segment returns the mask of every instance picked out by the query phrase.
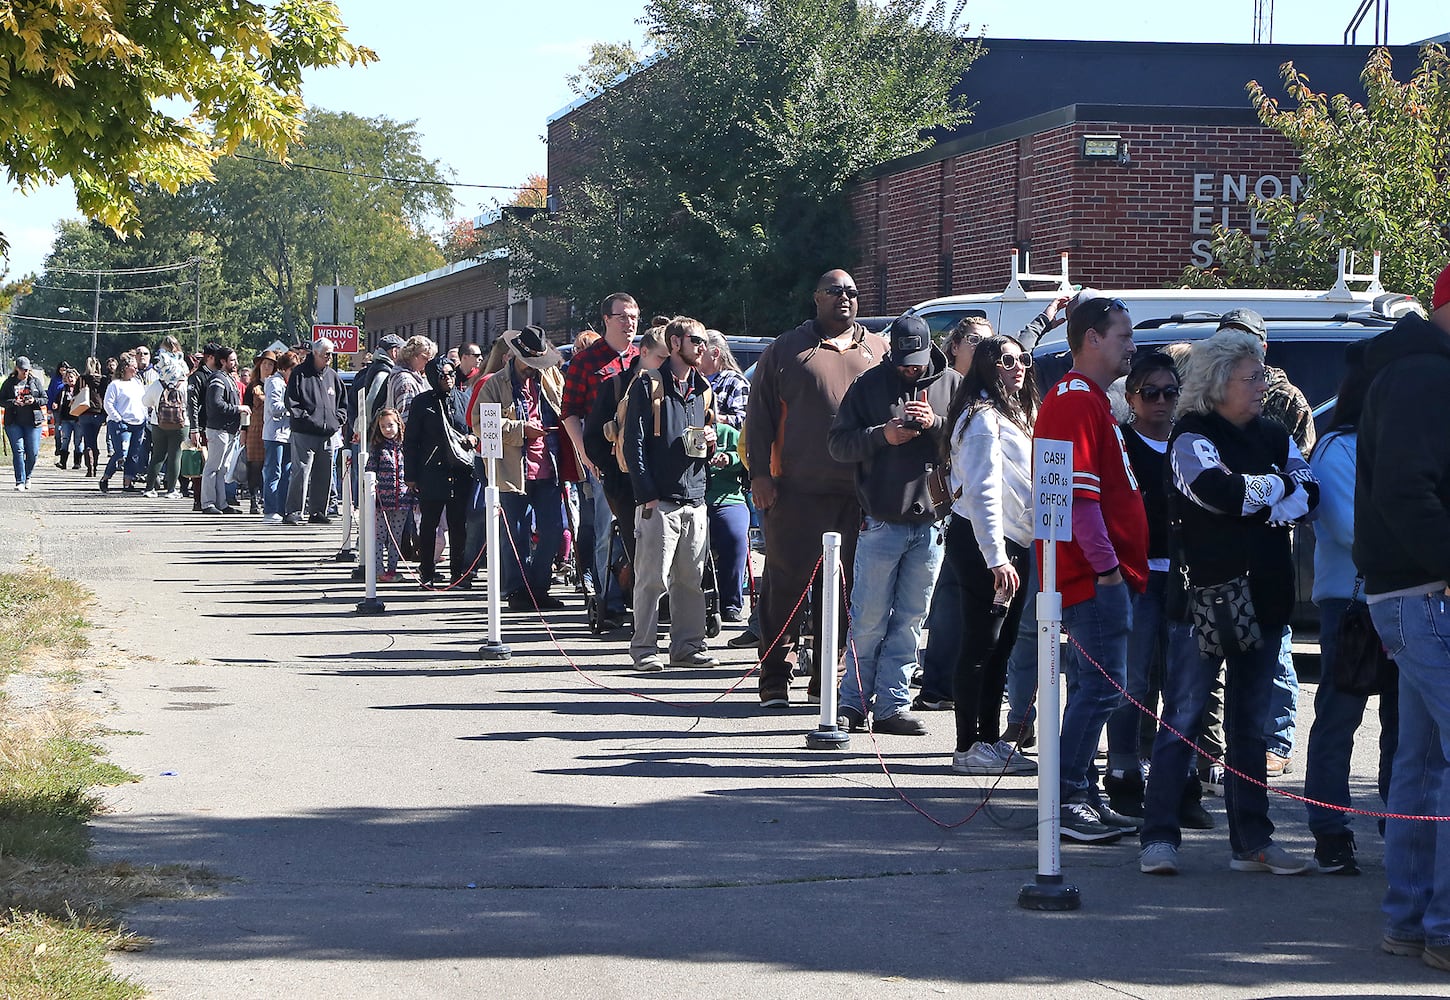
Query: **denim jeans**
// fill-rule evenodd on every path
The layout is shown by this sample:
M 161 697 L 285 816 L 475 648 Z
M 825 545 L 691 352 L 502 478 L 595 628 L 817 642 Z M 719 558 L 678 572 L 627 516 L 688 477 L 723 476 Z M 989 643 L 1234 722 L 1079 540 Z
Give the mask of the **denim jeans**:
M 610 530 L 613 519 L 602 481 L 587 472 L 580 490 L 580 512 L 581 528 L 589 531 L 584 541 L 592 545 L 593 559 L 591 565 L 595 586 L 595 593 L 605 600 L 609 613 L 623 613 L 624 601 L 617 587 L 610 583 L 611 577 L 609 570 Z M 631 525 L 621 525 L 621 532 L 633 530 Z
M 961 615 L 963 593 L 954 560 L 948 558 L 943 561 L 931 599 L 926 623 L 927 639 L 921 658 L 923 672 L 919 696 L 925 701 L 953 700 L 958 651 L 961 645 L 963 625 Z M 954 515 L 948 519 L 947 544 L 951 544 L 954 531 L 971 532 L 970 521 Z M 962 528 L 953 528 L 959 521 Z
M 1097 584 L 1094 597 L 1063 609 L 1063 626 L 1071 638 L 1066 664 L 1068 694 L 1061 727 L 1061 801 L 1092 801 L 1090 769 L 1108 718 L 1122 702 L 1122 695 L 1108 678 L 1125 687 L 1126 677 L 1127 642 L 1132 626 L 1131 592 L 1125 582 L 1114 585 Z
M 749 545 L 749 512 L 745 504 L 708 505 L 709 543 L 714 558 L 715 582 L 719 609 L 723 612 L 734 611 L 737 615 L 744 609 L 744 580 L 748 567 Z
M 82 437 L 77 419 L 58 421 L 56 425 L 56 455 L 60 459 L 73 451 L 77 466 L 80 461 L 82 446 Z
M 143 429 L 143 424 L 125 424 L 110 420 L 107 424 L 110 456 L 102 475 L 102 480 L 108 482 L 118 469 L 124 468 L 123 476 L 125 480 L 131 481 L 135 478 L 133 472 L 135 460 L 140 444 L 140 435 Z
M 10 444 L 16 484 L 27 483 L 37 462 L 41 436 L 41 428 L 7 423 L 4 428 Z
M 1028 575 L 1021 583 L 1025 601 L 1012 652 L 1008 661 L 1006 682 L 1008 706 L 1007 720 L 1012 726 L 1032 723 L 1036 717 L 1035 703 L 1038 683 L 1036 598 L 1040 590 L 1040 579 L 1036 556 L 1028 559 Z
M 525 493 L 501 492 L 500 499 L 504 523 L 514 544 L 500 553 L 502 568 L 500 581 L 503 597 L 512 596 L 526 585 L 535 600 L 547 595 L 552 582 L 553 564 L 562 544 L 563 514 L 560 487 L 555 479 L 527 481 Z M 537 542 L 530 540 L 536 534 Z
M 1132 597 L 1132 630 L 1128 639 L 1126 685 L 1129 694 L 1140 703 L 1147 704 L 1154 661 L 1165 654 L 1167 642 L 1167 626 L 1164 609 L 1168 578 L 1168 572 L 1152 571 L 1149 575 L 1146 590 Z M 1108 769 L 1135 773 L 1139 768 L 1139 737 L 1142 714 L 1138 707 L 1125 699 L 1114 711 L 1107 724 Z
M 1179 816 L 1184 791 L 1195 766 L 1195 749 L 1167 727 L 1196 743 L 1201 733 L 1208 696 L 1217 681 L 1218 663 L 1201 655 L 1191 624 L 1170 621 L 1166 669 L 1164 677 L 1162 718 L 1166 725 L 1160 729 L 1155 740 L 1146 797 L 1141 843 L 1181 843 Z M 1253 651 L 1229 657 L 1226 662 L 1225 721 L 1228 735 L 1226 765 L 1262 783 L 1267 778 L 1264 727 L 1278 647 L 1270 642 Z M 1225 779 L 1225 800 L 1231 848 L 1237 855 L 1259 850 L 1272 842 L 1273 827 L 1268 815 L 1268 792 L 1262 785 L 1243 781 L 1230 772 Z
M 1371 605 L 1372 620 L 1386 650 L 1399 667 L 1399 737 L 1390 786 L 1388 812 L 1415 815 L 1450 815 L 1450 785 L 1445 780 L 1450 720 L 1450 598 L 1438 594 L 1393 598 Z M 1398 938 L 1425 941 L 1426 946 L 1450 946 L 1450 823 L 1391 819 L 1386 823 L 1384 856 L 1388 886 L 1381 908 L 1386 916 L 1386 932 Z
M 1292 657 L 1292 630 L 1286 625 L 1281 634 L 1269 704 L 1265 735 L 1268 750 L 1281 757 L 1287 758 L 1293 753 L 1299 688 L 1297 676 Z
M 900 524 L 887 522 L 865 517 L 856 546 L 847 638 L 845 674 L 840 686 L 840 705 L 880 720 L 899 714 L 909 706 L 909 680 L 917 662 L 917 652 L 927 608 L 944 555 L 944 528 L 939 524 Z
M 1333 682 L 1333 666 L 1337 651 L 1337 631 L 1349 601 L 1344 599 L 1326 599 L 1319 602 L 1320 620 L 1321 675 L 1314 701 L 1315 711 L 1305 757 L 1305 797 L 1347 807 L 1351 805 L 1349 779 L 1354 739 L 1369 699 L 1340 691 Z M 1381 727 L 1378 783 L 1382 802 L 1386 802 L 1397 736 L 1396 691 L 1379 698 Z M 1317 838 L 1350 832 L 1351 816 L 1342 811 L 1306 804 L 1308 826 Z
M 264 440 L 264 460 L 262 476 L 262 498 L 264 515 L 269 516 L 286 514 L 286 499 L 290 483 L 291 464 L 289 458 L 290 446 L 287 441 Z

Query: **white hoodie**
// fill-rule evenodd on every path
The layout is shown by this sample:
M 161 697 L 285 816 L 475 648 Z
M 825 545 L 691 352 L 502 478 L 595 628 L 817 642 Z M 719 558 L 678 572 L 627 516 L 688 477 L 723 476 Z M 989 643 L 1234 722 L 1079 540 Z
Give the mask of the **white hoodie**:
M 1023 547 L 1030 546 L 1034 535 L 1031 466 L 1032 448 L 1030 436 L 994 407 L 984 406 L 964 412 L 951 434 L 951 475 L 953 493 L 960 491 L 953 505 L 953 512 L 970 521 L 977 544 L 989 569 L 1009 562 L 1004 537 Z

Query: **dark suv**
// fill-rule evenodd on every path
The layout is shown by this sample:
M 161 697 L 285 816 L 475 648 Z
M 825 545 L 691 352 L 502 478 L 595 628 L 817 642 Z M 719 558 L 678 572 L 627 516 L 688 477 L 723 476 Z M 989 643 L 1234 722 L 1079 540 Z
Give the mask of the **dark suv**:
M 1379 312 L 1345 313 L 1328 319 L 1266 318 L 1269 340 L 1265 359 L 1271 366 L 1280 367 L 1303 393 L 1314 412 L 1317 435 L 1326 433 L 1338 387 L 1344 371 L 1344 350 L 1350 343 L 1373 337 L 1390 328 L 1396 320 Z M 1210 336 L 1217 330 L 1219 316 L 1202 312 L 1145 321 L 1135 325 L 1134 340 L 1138 353 L 1182 341 L 1196 341 Z M 1297 636 L 1318 635 L 1318 612 L 1310 600 L 1313 583 L 1313 531 L 1295 531 L 1295 552 L 1297 601 L 1292 623 Z M 1070 366 L 1070 356 L 1062 343 L 1040 346 L 1033 354 L 1038 383 L 1044 392 L 1058 381 Z

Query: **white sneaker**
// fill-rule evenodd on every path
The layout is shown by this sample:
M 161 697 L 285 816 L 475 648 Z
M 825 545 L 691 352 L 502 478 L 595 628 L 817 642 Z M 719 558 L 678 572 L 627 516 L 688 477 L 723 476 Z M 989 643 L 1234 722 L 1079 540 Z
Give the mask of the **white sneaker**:
M 26 488 L 24 483 L 16 482 L 14 489 L 17 491 L 22 491 Z
M 993 776 L 1003 774 L 1005 765 L 993 747 L 981 741 L 974 743 L 966 752 L 954 752 L 952 762 L 952 770 L 963 774 Z
M 143 494 L 144 497 L 149 498 L 157 498 L 160 494 L 155 490 L 151 490 L 147 489 Z
M 998 758 L 1005 766 L 1005 773 L 1011 775 L 1034 775 L 1038 773 L 1038 767 L 1037 763 L 1016 750 L 1013 745 L 1005 741 L 998 741 L 993 749 Z
M 179 491 L 174 490 L 164 494 L 164 499 L 173 500 L 182 499 L 186 496 Z
M 263 523 L 268 524 L 281 524 L 283 520 L 282 515 L 274 513 L 263 518 Z
M 21 484 L 21 489 L 25 491 L 30 491 L 30 482 L 28 479 L 25 483 Z

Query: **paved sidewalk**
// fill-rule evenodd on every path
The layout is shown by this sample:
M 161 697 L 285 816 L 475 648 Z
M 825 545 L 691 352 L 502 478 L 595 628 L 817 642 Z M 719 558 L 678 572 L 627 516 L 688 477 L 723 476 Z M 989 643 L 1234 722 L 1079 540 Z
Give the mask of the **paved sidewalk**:
M 943 832 L 896 798 L 865 734 L 841 754 L 804 749 L 816 713 L 804 706 L 765 716 L 756 706 L 753 677 L 721 699 L 754 658 L 720 646 L 725 668 L 629 674 L 625 634 L 608 643 L 589 637 L 577 596 L 555 620 L 557 638 L 597 682 L 693 706 L 674 707 L 589 685 L 527 616 L 506 616 L 511 662 L 480 663 L 484 593 L 427 594 L 399 584 L 384 588 L 385 617 L 355 615 L 360 589 L 331 557 L 341 528 L 262 526 L 255 517 L 201 517 L 183 503 L 96 492 L 93 481 L 43 465 L 35 491 L 0 495 L 0 558 L 35 556 L 97 590 L 96 660 L 115 708 L 111 755 L 145 780 L 106 793 L 112 810 L 96 822 L 97 854 L 104 859 L 202 864 L 231 879 L 211 898 L 137 906 L 129 923 L 157 946 L 115 961 L 163 998 L 392 997 L 1153 997 L 1450 996 L 1450 977 L 1378 951 L 1381 846 L 1372 821 L 1356 822 L 1365 876 L 1284 878 L 1229 873 L 1221 800 L 1208 800 L 1221 828 L 1186 836 L 1183 876 L 1157 879 L 1137 873 L 1135 846 L 1066 846 L 1064 866 L 1086 901 L 1077 915 L 1035 915 L 1016 908 L 1015 893 L 1035 868 L 1035 784 L 1009 778 L 971 823 Z M 929 738 L 881 737 L 879 749 L 902 791 L 935 816 L 954 822 L 976 809 L 989 782 L 950 773 L 951 717 L 931 713 Z M 1301 852 L 1312 848 L 1299 805 L 1274 799 L 1280 841 Z M 1372 806 L 1375 721 L 1367 719 L 1356 760 L 1356 795 Z M 1304 686 L 1299 734 L 1308 737 L 1313 685 Z M 1279 786 L 1302 791 L 1302 768 Z

